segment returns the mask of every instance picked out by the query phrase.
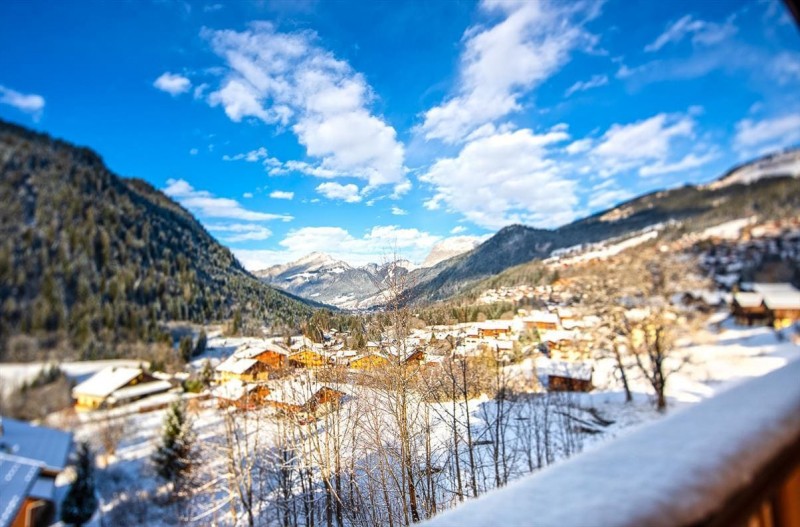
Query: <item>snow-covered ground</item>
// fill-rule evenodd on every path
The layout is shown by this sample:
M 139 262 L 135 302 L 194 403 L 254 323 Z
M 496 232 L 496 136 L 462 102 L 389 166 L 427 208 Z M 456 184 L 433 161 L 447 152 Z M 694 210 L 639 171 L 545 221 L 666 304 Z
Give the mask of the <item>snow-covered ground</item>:
M 747 379 L 766 374 L 800 357 L 800 347 L 791 342 L 791 328 L 779 333 L 768 327 L 737 327 L 722 313 L 712 320 L 708 328 L 680 350 L 679 356 L 689 358 L 682 368 L 670 378 L 668 384 L 669 414 L 713 396 Z M 640 425 L 663 417 L 654 410 L 650 386 L 631 368 L 630 382 L 634 393 L 634 402 L 626 405 L 613 360 L 601 358 L 595 362 L 594 379 L 596 390 L 586 394 L 570 394 L 556 401 L 551 419 L 563 419 L 584 425 L 582 434 L 562 438 L 558 451 L 551 454 L 557 459 L 606 443 L 610 438 L 627 435 Z M 143 500 L 150 500 L 159 484 L 149 461 L 159 438 L 164 410 L 145 413 L 132 412 L 125 419 L 128 433 L 120 443 L 116 454 L 98 476 L 105 514 L 113 516 L 115 508 L 123 501 L 139 521 L 150 525 L 173 524 L 176 511 L 167 505 L 153 507 L 146 503 L 137 504 L 137 491 Z M 196 403 L 192 411 L 196 432 L 204 454 L 203 463 L 210 462 L 224 440 L 223 414 L 209 401 Z M 491 443 L 491 423 L 498 411 L 494 400 L 484 397 L 470 401 L 468 406 L 477 445 Z M 506 434 L 516 442 L 533 427 L 538 409 L 523 399 L 506 403 L 513 416 Z M 446 426 L 451 404 L 430 403 L 433 448 L 446 453 L 452 434 Z M 206 354 L 194 360 L 192 366 L 198 369 L 206 358 L 215 363 L 229 356 L 239 346 L 254 339 L 224 337 L 212 333 Z M 542 359 L 529 359 L 508 368 L 509 376 L 534 377 L 543 367 Z M 350 398 L 350 415 L 366 415 L 378 405 L 379 397 L 374 395 L 359 400 Z M 280 420 L 264 419 L 259 428 L 263 444 L 278 440 L 281 427 Z M 492 487 L 490 448 L 483 445 L 477 452 L 482 468 L 484 491 Z M 77 439 L 96 441 L 101 423 L 85 422 L 77 425 Z M 217 501 L 228 499 L 218 493 L 206 497 L 189 516 L 201 514 Z M 519 477 L 528 472 L 524 456 L 511 459 L 511 478 Z M 462 422 L 467 407 L 460 402 L 455 410 Z M 214 519 L 224 524 L 231 524 L 228 519 L 223 520 L 224 512 Z M 222 465 L 212 470 L 224 471 Z M 570 415 L 563 417 L 565 407 Z M 384 434 L 393 429 L 387 425 Z
M 29 363 L 1 363 L 0 368 L 0 395 L 8 394 L 23 384 L 32 380 L 41 372 L 54 364 L 53 362 L 33 362 Z M 78 384 L 97 372 L 110 366 L 131 367 L 139 367 L 143 361 L 123 359 L 116 359 L 112 360 L 80 361 L 63 362 L 58 364 L 59 368 L 70 378 Z

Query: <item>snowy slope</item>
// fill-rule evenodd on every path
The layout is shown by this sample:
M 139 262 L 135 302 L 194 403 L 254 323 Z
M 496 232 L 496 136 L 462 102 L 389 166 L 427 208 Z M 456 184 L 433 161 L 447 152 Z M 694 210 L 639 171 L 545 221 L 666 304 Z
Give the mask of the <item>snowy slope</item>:
M 435 244 L 428 255 L 423 262 L 420 267 L 432 267 L 443 261 L 467 252 L 475 248 L 485 238 L 472 236 L 457 236 L 445 239 Z
M 800 177 L 800 148 L 770 155 L 736 168 L 718 180 L 708 185 L 707 188 L 715 189 L 735 184 L 750 184 L 761 179 L 773 177 L 785 176 Z

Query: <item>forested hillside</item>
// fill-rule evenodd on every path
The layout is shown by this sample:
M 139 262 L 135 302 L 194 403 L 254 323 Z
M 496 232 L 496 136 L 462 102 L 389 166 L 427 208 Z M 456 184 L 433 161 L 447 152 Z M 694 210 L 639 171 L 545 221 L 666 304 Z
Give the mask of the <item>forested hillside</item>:
M 18 334 L 32 335 L 43 349 L 62 347 L 84 357 L 112 356 L 114 343 L 137 341 L 153 342 L 166 339 L 162 323 L 169 321 L 211 322 L 232 318 L 239 325 L 296 325 L 311 313 L 311 307 L 268 286 L 246 272 L 228 249 L 218 244 L 186 210 L 144 181 L 120 178 L 108 170 L 96 153 L 0 121 L 0 218 L 0 359 L 21 358 L 13 343 Z

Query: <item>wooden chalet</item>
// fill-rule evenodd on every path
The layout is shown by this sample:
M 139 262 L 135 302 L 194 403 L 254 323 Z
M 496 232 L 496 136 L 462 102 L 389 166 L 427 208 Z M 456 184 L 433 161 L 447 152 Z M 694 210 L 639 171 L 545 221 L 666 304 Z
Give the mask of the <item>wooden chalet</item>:
M 800 320 L 800 292 L 789 283 L 757 283 L 751 285 L 752 291 L 738 292 L 734 294 L 732 306 L 732 313 L 737 323 L 744 325 L 768 324 L 778 329 L 790 326 Z
M 56 520 L 55 516 L 57 496 L 55 480 L 65 468 L 73 445 L 72 434 L 51 428 L 32 425 L 26 422 L 0 417 L 0 526 L 26 527 L 31 526 L 49 526 Z
M 251 344 L 239 349 L 234 354 L 237 358 L 248 359 L 253 359 L 263 364 L 272 369 L 282 369 L 288 365 L 289 350 L 277 344 L 270 342 L 263 342 L 265 343 Z
M 235 407 L 242 410 L 249 410 L 263 406 L 266 398 L 270 392 L 268 386 L 262 383 L 246 383 L 239 380 L 230 380 L 225 383 L 217 387 L 212 391 L 212 395 L 217 401 L 218 407 L 222 408 Z
M 112 366 L 98 372 L 72 389 L 72 396 L 76 403 L 75 407 L 77 411 L 89 411 L 131 402 L 153 395 L 171 390 L 172 386 L 168 381 L 159 380 L 139 368 Z
M 559 317 L 556 313 L 552 313 L 545 311 L 534 311 L 522 319 L 524 325 L 527 330 L 531 330 L 535 329 L 539 331 L 559 330 Z
M 512 322 L 503 320 L 488 320 L 478 325 L 478 336 L 481 338 L 495 338 L 508 336 L 511 332 Z
M 591 365 L 587 363 L 581 363 L 562 361 L 551 361 L 550 366 L 547 372 L 547 383 L 548 391 L 553 392 L 590 392 L 593 388 L 592 379 L 593 373 L 593 369 Z
M 363 370 L 369 370 L 386 367 L 390 364 L 390 359 L 385 355 L 375 352 L 367 352 L 351 359 L 348 364 L 348 367 L 352 369 Z
M 264 399 L 264 404 L 280 410 L 285 413 L 299 418 L 303 420 L 313 418 L 322 412 L 332 404 L 337 403 L 343 399 L 346 395 L 344 391 L 325 385 L 313 382 L 294 380 L 277 381 L 269 386 L 270 392 Z
M 237 380 L 243 382 L 253 382 L 267 380 L 272 369 L 268 364 L 249 358 L 240 358 L 233 355 L 214 368 L 220 381 L 225 382 L 233 380 Z

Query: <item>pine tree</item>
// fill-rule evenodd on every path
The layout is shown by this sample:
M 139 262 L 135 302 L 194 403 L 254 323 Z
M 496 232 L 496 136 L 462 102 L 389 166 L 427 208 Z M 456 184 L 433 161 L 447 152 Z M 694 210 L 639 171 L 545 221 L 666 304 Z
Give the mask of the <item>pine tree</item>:
M 90 520 L 98 506 L 98 501 L 95 491 L 94 470 L 91 452 L 86 443 L 80 443 L 77 450 L 76 461 L 76 478 L 61 505 L 61 520 L 67 524 L 81 526 Z
M 192 424 L 186 413 L 185 405 L 180 401 L 176 401 L 169 408 L 164 419 L 161 442 L 153 457 L 158 475 L 167 481 L 173 483 L 173 490 L 179 490 L 185 481 L 192 467 L 192 458 L 194 439 L 194 435 L 191 429 Z
M 209 387 L 213 379 L 214 372 L 213 368 L 209 359 L 206 359 L 203 364 L 203 367 L 201 371 L 199 376 L 200 380 L 205 387 Z
M 193 352 L 192 340 L 190 336 L 185 336 L 180 339 L 179 348 L 180 354 L 184 362 L 188 362 L 191 360 Z
M 206 350 L 207 344 L 207 336 L 205 330 L 201 328 L 198 338 L 197 342 L 194 349 L 194 355 L 196 356 L 202 354 Z

